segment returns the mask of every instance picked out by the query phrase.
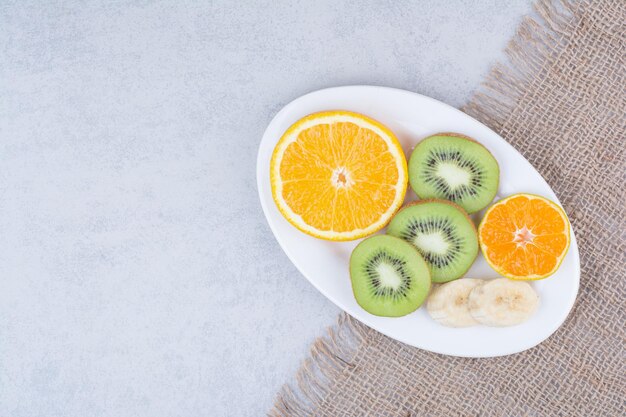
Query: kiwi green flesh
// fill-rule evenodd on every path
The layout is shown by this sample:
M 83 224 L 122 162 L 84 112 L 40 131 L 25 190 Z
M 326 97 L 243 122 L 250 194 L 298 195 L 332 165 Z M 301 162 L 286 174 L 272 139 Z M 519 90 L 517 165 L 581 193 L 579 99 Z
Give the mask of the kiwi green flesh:
M 492 202 L 497 192 L 499 181 L 499 166 L 492 154 L 481 144 L 465 138 L 456 136 L 436 135 L 425 139 L 416 146 L 411 156 L 408 165 L 410 186 L 421 199 L 435 198 L 449 200 L 459 205 L 469 213 L 473 213 L 482 209 Z
M 376 235 L 361 242 L 353 251 L 350 260 L 350 274 L 354 296 L 359 305 L 368 312 L 377 316 L 394 317 L 404 316 L 416 310 L 425 300 L 430 289 L 431 281 L 428 266 L 417 250 L 411 245 L 401 239 L 386 235 Z
M 387 231 L 389 235 L 401 238 L 415 246 L 422 255 L 430 269 L 432 281 L 438 283 L 450 281 L 459 278 L 467 272 L 477 256 L 479 247 L 476 230 L 471 221 L 463 211 L 449 203 L 432 201 L 408 206 L 399 211 L 389 224 Z

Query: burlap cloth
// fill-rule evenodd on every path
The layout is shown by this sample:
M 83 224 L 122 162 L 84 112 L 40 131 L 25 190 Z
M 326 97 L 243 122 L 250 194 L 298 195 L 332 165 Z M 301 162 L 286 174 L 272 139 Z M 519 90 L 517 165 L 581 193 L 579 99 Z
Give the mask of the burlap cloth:
M 567 3 L 557 0 L 541 0 L 536 5 L 537 16 L 525 18 L 507 49 L 509 61 L 493 69 L 486 82 L 464 110 L 489 126 L 511 143 L 538 169 L 558 195 L 572 222 L 580 248 L 582 272 L 580 292 L 574 308 L 564 325 L 546 341 L 525 352 L 505 357 L 485 359 L 454 358 L 419 350 L 388 338 L 344 315 L 328 335 L 316 341 L 297 376 L 297 385 L 287 386 L 280 392 L 270 416 L 508 416 L 626 416 L 625 294 L 626 236 L 625 195 L 626 163 L 624 155 L 626 146 L 626 0 Z

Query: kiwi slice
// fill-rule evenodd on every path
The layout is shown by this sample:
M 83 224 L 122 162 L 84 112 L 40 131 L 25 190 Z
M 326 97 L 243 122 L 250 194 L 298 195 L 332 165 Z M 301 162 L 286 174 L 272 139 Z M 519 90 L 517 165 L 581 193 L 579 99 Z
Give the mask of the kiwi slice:
M 410 185 L 419 197 L 425 199 L 436 198 L 449 200 L 459 205 L 469 213 L 477 212 L 487 206 L 495 197 L 499 182 L 499 166 L 492 154 L 481 144 L 465 136 L 453 133 L 441 133 L 429 137 L 420 142 L 414 149 L 408 164 Z
M 352 287 L 356 300 L 361 307 L 370 313 L 378 316 L 395 317 L 403 316 L 414 311 L 425 301 L 431 286 L 431 281 L 428 267 L 421 255 L 412 245 L 396 237 L 385 235 L 377 235 L 364 240 L 353 250 L 350 260 L 350 272 Z
M 476 229 L 474 224 L 462 208 L 448 201 L 440 200 L 427 200 L 415 202 L 401 209 L 388 225 L 387 234 L 399 237 L 415 246 L 424 258 L 430 269 L 432 281 L 438 283 L 450 281 L 458 278 L 467 272 L 477 256 L 479 247 Z

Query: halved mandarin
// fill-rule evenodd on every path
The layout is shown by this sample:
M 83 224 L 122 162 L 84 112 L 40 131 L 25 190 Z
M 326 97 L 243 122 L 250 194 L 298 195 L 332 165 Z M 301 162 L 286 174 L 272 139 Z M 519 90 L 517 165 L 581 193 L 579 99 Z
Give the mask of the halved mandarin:
M 390 130 L 378 122 L 361 114 L 345 111 L 328 111 L 308 115 L 291 126 L 280 139 L 274 150 L 270 166 L 270 179 L 273 198 L 279 210 L 288 221 L 303 232 L 322 239 L 342 241 L 351 240 L 372 234 L 386 225 L 403 202 L 408 180 L 406 159 L 398 140 Z
M 515 280 L 535 280 L 547 278 L 558 269 L 566 254 L 570 244 L 570 224 L 563 209 L 548 199 L 533 194 L 515 194 L 497 202 L 488 209 L 480 224 L 478 231 L 480 245 L 484 256 L 493 269 L 502 275 Z

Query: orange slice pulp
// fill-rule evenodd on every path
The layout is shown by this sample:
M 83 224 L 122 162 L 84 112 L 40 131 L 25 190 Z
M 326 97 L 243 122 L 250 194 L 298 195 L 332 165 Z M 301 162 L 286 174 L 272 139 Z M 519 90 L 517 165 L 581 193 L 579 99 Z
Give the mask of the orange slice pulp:
M 564 210 L 553 202 L 540 196 L 529 194 L 516 194 L 495 203 L 487 210 L 478 230 L 481 249 L 488 263 L 499 273 L 511 279 L 528 280 L 536 280 L 546 278 L 556 272 L 564 258 L 570 245 L 570 225 Z
M 404 201 L 408 180 L 406 159 L 399 143 L 394 134 L 380 123 L 364 115 L 345 111 L 329 111 L 309 115 L 293 124 L 283 135 L 275 147 L 270 166 L 270 175 L 272 194 L 278 209 L 290 223 L 305 233 L 324 239 L 342 241 L 355 239 L 371 234 L 385 226 Z

